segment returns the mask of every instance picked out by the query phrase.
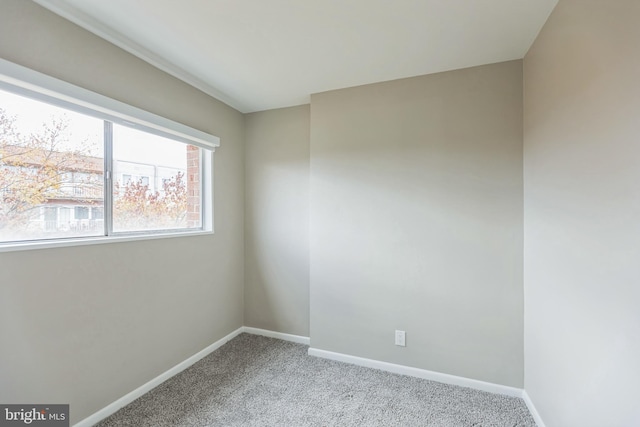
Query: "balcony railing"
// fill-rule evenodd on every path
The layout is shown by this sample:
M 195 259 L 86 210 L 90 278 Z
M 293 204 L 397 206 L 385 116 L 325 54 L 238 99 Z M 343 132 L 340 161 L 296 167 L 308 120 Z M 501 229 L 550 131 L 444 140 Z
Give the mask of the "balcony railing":
M 63 221 L 47 220 L 43 221 L 44 232 L 81 232 L 102 230 L 104 227 L 104 219 L 98 219 L 92 220 L 86 219 L 88 220 L 79 220 Z
M 87 184 L 63 184 L 58 191 L 58 193 L 54 198 L 67 198 L 83 200 L 96 199 L 102 199 L 104 195 L 102 186 Z

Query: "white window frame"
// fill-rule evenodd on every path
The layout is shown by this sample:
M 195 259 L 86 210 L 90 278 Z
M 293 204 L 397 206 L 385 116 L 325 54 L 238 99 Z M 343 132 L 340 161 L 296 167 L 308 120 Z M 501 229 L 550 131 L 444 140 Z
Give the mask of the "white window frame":
M 130 127 L 201 148 L 201 180 L 203 185 L 201 195 L 201 229 L 159 230 L 124 233 L 105 229 L 105 236 L 79 237 L 34 240 L 0 243 L 0 252 L 128 241 L 164 238 L 206 234 L 214 234 L 213 201 L 213 162 L 215 149 L 221 145 L 218 137 L 88 90 L 10 62 L 0 58 L 0 88 L 34 99 L 124 126 Z M 108 198 L 112 199 L 112 173 L 110 165 L 105 170 L 105 184 L 104 189 L 105 207 Z M 105 223 L 112 223 L 106 219 L 113 213 L 105 208 L 104 213 Z M 104 158 L 111 160 L 113 152 L 104 152 Z M 111 144 L 105 144 L 105 150 L 112 151 Z M 112 207 L 112 200 L 107 204 Z

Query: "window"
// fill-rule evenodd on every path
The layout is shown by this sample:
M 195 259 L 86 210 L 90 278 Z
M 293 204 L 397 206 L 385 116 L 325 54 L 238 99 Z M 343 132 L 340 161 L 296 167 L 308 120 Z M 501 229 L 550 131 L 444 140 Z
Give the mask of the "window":
M 104 213 L 103 208 L 96 207 L 92 207 L 91 210 L 92 214 L 91 219 L 94 220 L 100 220 L 104 219 Z
M 74 209 L 74 216 L 76 220 L 81 220 L 90 218 L 89 217 L 89 208 L 87 207 L 80 207 L 76 206 Z
M 73 237 L 99 236 L 103 234 L 101 230 L 90 230 L 76 226 L 75 220 L 88 219 L 87 212 L 90 206 L 102 206 L 104 202 L 104 159 L 103 150 L 104 124 L 102 120 L 10 92 L 0 87 L 0 188 L 5 190 L 0 198 L 0 242 L 4 242 Z M 73 219 L 61 220 L 58 211 L 62 206 L 74 211 Z
M 57 207 L 44 207 L 44 231 L 48 232 L 55 231 L 55 227 L 57 223 Z
M 122 176 L 122 180 L 115 180 L 113 184 L 113 232 L 134 232 L 146 230 L 175 229 L 196 229 L 201 227 L 200 196 L 201 179 L 200 168 L 200 149 L 194 146 L 127 127 L 114 124 L 112 128 L 114 176 Z M 162 189 L 155 185 L 163 168 L 175 171 L 171 177 L 162 179 Z M 120 173 L 122 169 L 129 173 Z
M 137 238 L 144 238 L 213 231 L 212 198 L 212 153 L 219 144 L 218 138 L 43 75 L 0 59 L 0 249 L 47 244 L 81 244 L 85 238 L 87 242 Z

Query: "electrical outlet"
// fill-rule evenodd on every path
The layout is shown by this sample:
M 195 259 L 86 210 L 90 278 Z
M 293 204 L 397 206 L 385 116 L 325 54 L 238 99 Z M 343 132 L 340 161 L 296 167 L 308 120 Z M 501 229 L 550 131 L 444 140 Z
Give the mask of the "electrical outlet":
M 395 345 L 405 347 L 406 345 L 406 335 L 405 331 L 397 330 L 395 332 Z

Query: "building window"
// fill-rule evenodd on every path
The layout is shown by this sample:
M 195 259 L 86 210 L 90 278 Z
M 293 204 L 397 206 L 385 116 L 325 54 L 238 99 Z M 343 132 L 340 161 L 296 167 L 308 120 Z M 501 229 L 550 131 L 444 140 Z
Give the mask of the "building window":
M 76 206 L 74 209 L 74 217 L 76 220 L 80 220 L 89 219 L 89 208 L 87 207 L 80 207 Z
M 218 138 L 59 81 L 0 59 L 0 249 L 56 239 L 101 238 L 110 239 L 129 236 L 148 236 L 212 231 L 212 152 L 218 144 Z
M 104 219 L 104 213 L 103 208 L 93 207 L 91 209 L 91 219 L 94 220 L 100 220 Z
M 57 211 L 58 211 L 56 207 L 44 207 L 44 224 L 43 231 L 48 232 L 55 231 L 57 223 Z

